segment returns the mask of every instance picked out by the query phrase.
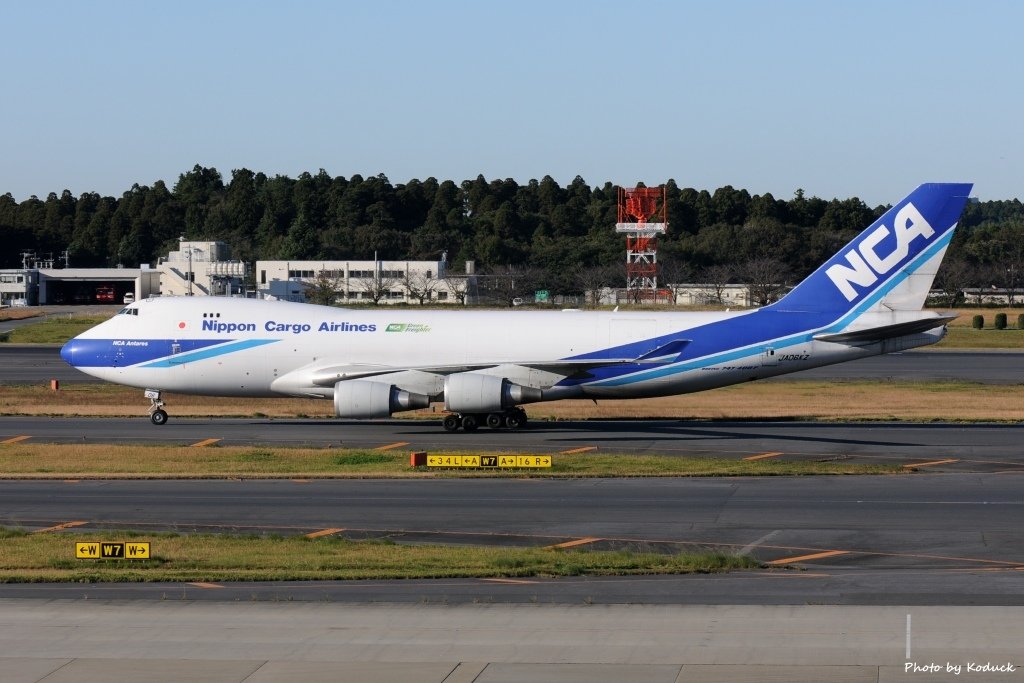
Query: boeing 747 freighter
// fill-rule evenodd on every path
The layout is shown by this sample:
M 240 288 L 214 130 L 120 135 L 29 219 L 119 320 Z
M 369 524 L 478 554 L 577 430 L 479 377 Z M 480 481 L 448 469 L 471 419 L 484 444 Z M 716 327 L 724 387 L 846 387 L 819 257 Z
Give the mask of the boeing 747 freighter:
M 727 312 L 585 311 L 350 310 L 308 304 L 211 297 L 157 298 L 134 302 L 117 315 L 66 343 L 60 354 L 71 365 L 102 380 L 145 389 L 153 424 L 162 425 L 167 419 L 162 392 L 241 397 L 308 397 L 332 400 L 338 418 L 379 418 L 444 402 L 444 429 L 521 428 L 527 422 L 523 404 L 569 398 L 620 399 L 685 394 L 931 344 L 941 339 L 952 316 L 921 310 L 972 187 L 968 184 L 924 184 L 913 191 L 778 302 L 759 309 Z

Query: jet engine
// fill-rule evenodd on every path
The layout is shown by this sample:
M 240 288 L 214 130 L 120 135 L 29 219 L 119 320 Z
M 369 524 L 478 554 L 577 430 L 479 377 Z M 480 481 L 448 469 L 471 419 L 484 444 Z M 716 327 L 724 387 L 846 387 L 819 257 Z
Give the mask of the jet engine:
M 388 417 L 394 412 L 429 407 L 430 400 L 428 396 L 409 392 L 399 389 L 393 385 L 378 381 L 356 380 L 338 381 L 334 388 L 334 404 L 336 417 L 349 418 L 373 418 Z
M 447 376 L 444 383 L 445 406 L 447 410 L 459 413 L 484 413 L 499 412 L 518 404 L 534 402 L 542 400 L 542 390 L 512 383 L 508 379 L 495 376 L 470 373 L 459 373 Z

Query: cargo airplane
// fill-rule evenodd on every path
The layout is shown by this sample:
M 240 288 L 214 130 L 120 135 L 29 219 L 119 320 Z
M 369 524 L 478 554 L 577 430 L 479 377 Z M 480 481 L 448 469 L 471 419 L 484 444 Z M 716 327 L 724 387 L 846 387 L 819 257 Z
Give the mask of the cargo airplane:
M 616 399 L 664 396 L 700 391 L 931 344 L 940 341 L 952 316 L 921 310 L 971 189 L 971 184 L 923 184 L 902 200 L 780 300 L 759 309 L 720 312 L 600 311 L 450 311 L 403 309 L 355 310 L 296 303 L 212 297 L 155 298 L 131 303 L 110 319 L 67 342 L 60 353 L 67 363 L 99 379 L 144 389 L 154 425 L 167 422 L 162 392 L 241 397 L 307 397 L 333 400 L 335 414 L 342 418 L 379 418 L 444 402 L 444 429 L 522 428 L 527 420 L 522 404 L 571 398 Z

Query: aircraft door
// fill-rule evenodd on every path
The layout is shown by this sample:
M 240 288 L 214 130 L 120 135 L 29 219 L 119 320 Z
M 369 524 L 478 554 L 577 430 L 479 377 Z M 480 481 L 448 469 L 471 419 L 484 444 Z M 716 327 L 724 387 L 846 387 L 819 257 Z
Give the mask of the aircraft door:
M 774 367 L 778 365 L 778 357 L 776 349 L 770 346 L 763 349 L 761 363 L 762 367 Z

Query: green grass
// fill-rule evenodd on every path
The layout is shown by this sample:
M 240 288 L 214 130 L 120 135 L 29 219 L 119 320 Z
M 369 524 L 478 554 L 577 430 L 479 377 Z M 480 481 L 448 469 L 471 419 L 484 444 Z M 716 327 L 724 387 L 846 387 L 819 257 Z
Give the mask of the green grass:
M 996 330 L 991 327 L 991 320 L 986 320 L 988 327 L 979 331 L 970 327 L 956 326 L 949 326 L 947 335 L 936 347 L 979 349 L 1019 349 L 1024 350 L 1024 330 L 1007 328 L 1003 330 Z
M 514 469 L 504 470 L 411 468 L 408 453 L 358 450 L 270 447 L 262 448 L 241 447 L 203 448 L 138 445 L 66 444 L 35 444 L 20 442 L 0 446 L 0 477 L 34 478 L 133 477 L 170 478 L 214 477 L 252 477 L 275 478 L 306 477 L 489 477 L 502 476 L 525 477 L 746 476 L 847 474 L 891 474 L 902 470 L 897 466 L 769 459 L 754 461 L 660 455 L 582 454 L 554 455 L 551 469 Z
M 92 327 L 107 320 L 109 316 L 92 316 L 90 317 L 79 317 L 53 318 L 12 330 L 7 336 L 6 342 L 14 343 L 63 343 Z
M 16 531 L 0 531 L 0 582 L 112 582 L 322 580 L 439 578 L 462 577 L 595 576 L 715 572 L 759 567 L 751 558 L 715 552 L 694 552 L 670 554 L 528 548 L 421 545 L 399 545 L 384 541 L 352 541 L 338 538 L 272 537 L 216 535 L 143 534 L 120 532 L 96 532 L 68 534 L 26 534 Z M 77 560 L 74 553 L 75 541 L 150 541 L 152 560 Z

